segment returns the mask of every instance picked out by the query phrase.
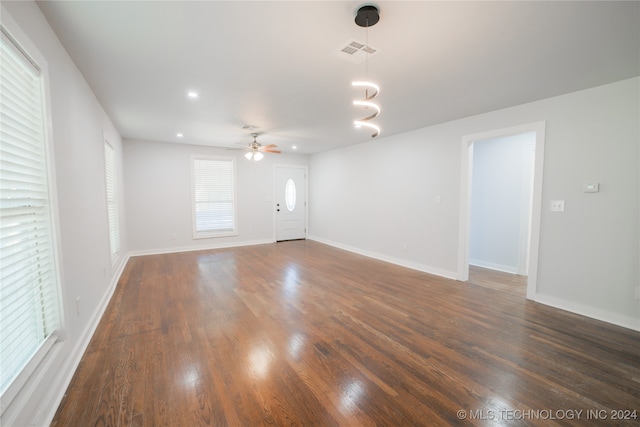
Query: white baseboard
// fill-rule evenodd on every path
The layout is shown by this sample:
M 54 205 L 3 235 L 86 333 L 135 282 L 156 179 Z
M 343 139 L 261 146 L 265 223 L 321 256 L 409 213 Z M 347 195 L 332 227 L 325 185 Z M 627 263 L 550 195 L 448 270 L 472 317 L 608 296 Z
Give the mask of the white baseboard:
M 59 380 L 49 385 L 50 392 L 42 398 L 40 406 L 44 409 L 34 416 L 30 425 L 50 425 L 78 366 L 115 291 L 118 282 L 130 257 L 135 256 L 183 252 L 274 243 L 271 239 L 256 241 L 221 244 L 208 246 L 171 248 L 131 252 L 122 259 L 114 275 L 107 291 L 77 344 L 61 370 L 64 374 L 60 376 Z M 640 331 L 640 319 L 609 312 L 604 310 L 579 304 L 552 296 L 541 294 L 535 294 L 533 300 L 539 303 L 634 330 Z M 315 236 L 309 235 L 308 239 L 365 256 L 438 276 L 456 280 L 457 272 L 441 269 L 418 263 L 364 250 Z
M 533 299 L 536 302 L 584 316 L 633 330 L 640 331 L 640 318 L 636 318 L 615 313 L 610 312 L 605 310 L 577 303 L 560 298 L 548 295 L 536 293 Z
M 44 409 L 32 418 L 31 425 L 50 425 L 72 379 L 106 309 L 115 291 L 118 282 L 130 257 L 134 256 L 184 252 L 232 247 L 245 246 L 273 243 L 271 240 L 254 241 L 203 246 L 194 246 L 129 252 L 119 263 L 106 292 L 79 340 L 61 369 L 64 374 L 59 376 L 57 381 L 49 385 L 51 392 L 41 400 L 40 406 Z
M 107 291 L 104 295 L 97 309 L 91 318 L 81 337 L 64 364 L 60 370 L 65 374 L 60 376 L 58 381 L 48 386 L 51 390 L 50 397 L 42 399 L 41 406 L 49 408 L 45 415 L 41 419 L 33 420 L 32 425 L 50 425 L 72 379 L 106 309 L 115 291 L 118 282 L 130 257 L 126 254 L 120 261 L 112 278 Z
M 132 251 L 128 256 L 135 256 L 154 255 L 174 253 L 198 251 L 202 251 L 214 249 L 221 249 L 226 248 L 257 245 L 274 243 L 274 240 L 256 240 L 252 241 L 247 241 L 226 243 L 212 244 L 204 246 L 186 246 L 167 248 Z
M 48 385 L 49 392 L 42 398 L 39 405 L 41 409 L 37 414 L 33 414 L 30 425 L 50 425 L 85 352 L 115 291 L 118 282 L 129 260 L 133 256 L 195 251 L 229 247 L 246 246 L 273 243 L 272 239 L 228 244 L 211 245 L 206 247 L 189 247 L 171 248 L 143 251 L 133 251 L 122 258 L 115 271 L 107 290 L 90 320 L 81 337 L 60 369 L 63 373 Z
M 456 280 L 457 276 L 457 272 L 434 267 L 424 264 L 389 256 L 374 252 L 365 250 L 329 240 L 317 236 L 309 235 L 308 234 L 307 239 L 312 240 L 338 248 L 369 257 L 419 271 L 451 279 Z
M 631 317 L 576 303 L 555 297 L 543 294 L 535 294 L 532 300 L 536 302 L 584 316 L 634 330 L 640 331 L 640 318 Z M 353 247 L 316 236 L 308 235 L 308 239 L 373 258 L 399 265 L 405 267 L 432 274 L 455 280 L 457 279 L 457 273 L 420 264 L 383 255 Z M 483 265 L 477 265 L 481 267 L 490 268 Z M 512 271 L 506 271 L 510 273 L 517 274 Z
M 468 264 L 483 268 L 499 271 L 512 274 L 518 274 L 518 268 L 516 267 L 498 264 L 493 263 L 475 259 L 470 259 Z

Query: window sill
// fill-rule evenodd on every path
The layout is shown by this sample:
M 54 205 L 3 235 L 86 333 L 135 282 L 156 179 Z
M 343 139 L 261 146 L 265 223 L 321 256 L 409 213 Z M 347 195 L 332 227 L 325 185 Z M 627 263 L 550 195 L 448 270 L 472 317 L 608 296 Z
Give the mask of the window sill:
M 227 237 L 238 236 L 238 232 L 236 231 L 225 231 L 221 232 L 211 232 L 207 233 L 203 232 L 193 234 L 193 239 L 205 239 L 212 238 Z

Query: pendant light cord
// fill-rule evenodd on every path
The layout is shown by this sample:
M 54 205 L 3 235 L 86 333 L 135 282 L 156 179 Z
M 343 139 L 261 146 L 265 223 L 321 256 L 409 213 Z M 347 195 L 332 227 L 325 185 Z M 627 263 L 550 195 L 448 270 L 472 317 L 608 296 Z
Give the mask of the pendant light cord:
M 369 81 L 368 80 L 368 60 L 369 52 L 368 35 L 369 19 L 367 16 L 366 20 L 365 33 L 365 80 Z M 365 97 L 368 98 L 368 89 L 365 89 Z

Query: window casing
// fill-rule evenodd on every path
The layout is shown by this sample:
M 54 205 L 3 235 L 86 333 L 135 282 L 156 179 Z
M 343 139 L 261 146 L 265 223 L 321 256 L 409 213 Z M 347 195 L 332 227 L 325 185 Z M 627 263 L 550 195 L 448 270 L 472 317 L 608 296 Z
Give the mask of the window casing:
M 192 173 L 192 201 L 193 223 L 193 238 L 221 237 L 237 235 L 237 213 L 235 181 L 235 159 L 193 155 L 191 159 Z
M 105 170 L 106 195 L 109 233 L 110 251 L 112 265 L 116 263 L 118 259 L 120 249 L 119 228 L 119 218 L 117 198 L 117 189 L 115 175 L 115 150 L 106 139 L 104 142 Z
M 12 400 L 58 338 L 61 325 L 59 305 L 59 278 L 53 208 L 53 197 L 51 191 L 53 176 L 48 158 L 45 86 L 46 72 L 37 63 L 47 66 L 43 61 L 35 61 L 15 40 L 3 24 L 0 45 L 0 302 L 0 389 L 4 409 Z

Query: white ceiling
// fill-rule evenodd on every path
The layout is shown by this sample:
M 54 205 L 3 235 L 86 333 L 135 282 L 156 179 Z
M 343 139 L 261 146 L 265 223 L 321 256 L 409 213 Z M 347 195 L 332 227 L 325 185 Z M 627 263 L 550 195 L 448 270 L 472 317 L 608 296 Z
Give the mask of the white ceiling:
M 370 140 L 369 131 L 354 128 L 351 121 L 364 115 L 350 103 L 360 93 L 351 87 L 351 80 L 365 76 L 365 66 L 340 58 L 337 51 L 349 40 L 365 41 L 366 30 L 354 24 L 355 12 L 363 2 L 343 1 L 194 1 L 40 1 L 39 6 L 124 138 L 221 146 L 250 141 L 250 130 L 240 128 L 246 123 L 265 133 L 257 139 L 264 144 L 276 143 L 285 152 L 295 143 L 301 153 L 312 153 Z M 581 2 L 387 1 L 379 3 L 381 22 L 368 30 L 369 44 L 380 51 L 368 59 L 368 77 L 380 84 L 381 115 L 376 120 L 383 130 L 379 138 L 430 125 L 516 105 L 640 75 L 640 2 Z M 190 89 L 200 93 L 195 101 L 185 96 Z

